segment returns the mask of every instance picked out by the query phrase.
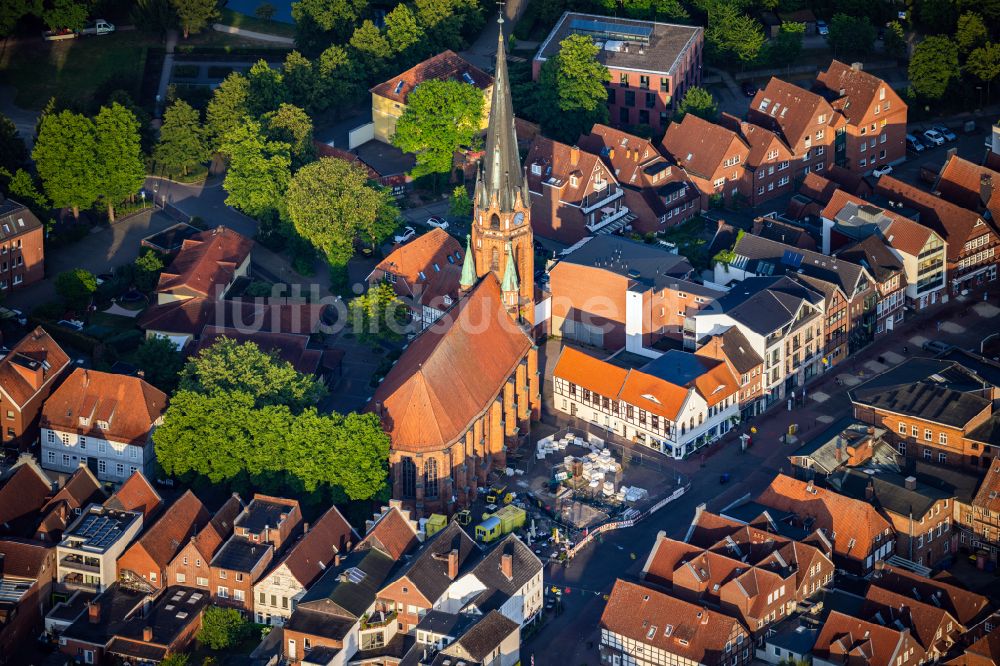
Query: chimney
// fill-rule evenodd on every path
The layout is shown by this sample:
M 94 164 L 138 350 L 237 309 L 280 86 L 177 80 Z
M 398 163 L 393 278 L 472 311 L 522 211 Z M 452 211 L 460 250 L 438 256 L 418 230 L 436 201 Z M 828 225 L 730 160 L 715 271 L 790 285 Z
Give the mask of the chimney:
M 910 490 L 916 490 L 917 479 L 913 476 L 907 476 L 904 481 L 904 485 L 905 489 Z
M 814 493 L 814 486 L 813 481 L 814 480 L 810 479 L 807 484 L 806 487 L 806 492 L 809 493 Z
M 144 626 L 142 634 L 142 641 L 148 643 L 152 642 L 153 636 L 153 630 L 151 626 Z
M 283 522 L 287 519 L 288 515 L 287 513 L 282 513 L 280 514 L 279 515 L 279 523 Z
M 353 543 L 349 540 L 345 543 L 344 552 L 350 552 L 352 548 Z
M 984 207 L 988 205 L 992 197 L 993 184 L 991 175 L 987 173 L 982 173 L 980 180 L 980 194 L 981 202 Z
M 875 434 L 875 430 L 873 426 L 868 426 L 867 429 L 867 434 L 869 435 L 873 435 Z
M 842 462 L 842 451 L 841 444 L 838 438 L 835 449 L 835 456 L 838 463 Z
M 501 557 L 501 563 L 500 567 L 502 574 L 506 577 L 509 582 L 513 577 L 513 560 L 512 555 L 508 553 L 504 553 Z
M 571 166 L 575 166 L 579 163 L 580 151 L 579 147 L 574 145 L 570 150 L 570 160 Z
M 334 565 L 335 567 L 339 567 L 342 561 L 342 557 L 340 553 L 339 552 L 335 554 L 334 559 Z
M 874 496 L 874 488 L 872 482 L 869 482 L 865 489 L 865 496 L 867 501 L 871 501 Z
M 306 522 L 303 522 L 303 534 L 308 534 L 310 529 L 310 524 L 308 521 L 304 521 Z
M 88 619 L 91 624 L 100 624 L 101 607 L 101 603 L 98 601 L 92 601 L 88 607 Z
M 855 62 L 851 64 L 851 69 L 855 71 L 862 71 L 863 69 L 863 63 L 861 62 Z
M 459 551 L 456 549 L 452 549 L 447 555 L 447 573 L 449 580 L 453 581 L 457 578 L 459 566 Z
M 84 368 L 83 371 L 83 386 L 88 388 L 89 384 L 89 374 L 88 369 Z

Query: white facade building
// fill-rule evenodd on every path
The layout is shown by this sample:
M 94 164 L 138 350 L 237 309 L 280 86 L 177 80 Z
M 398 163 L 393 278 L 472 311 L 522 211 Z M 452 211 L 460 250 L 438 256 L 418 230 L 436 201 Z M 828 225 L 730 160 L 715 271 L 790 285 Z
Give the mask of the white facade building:
M 78 518 L 65 530 L 62 540 L 57 546 L 57 582 L 69 589 L 81 589 L 101 592 L 118 579 L 117 560 L 141 531 L 143 523 L 142 512 L 112 510 L 93 503 L 82 511 Z

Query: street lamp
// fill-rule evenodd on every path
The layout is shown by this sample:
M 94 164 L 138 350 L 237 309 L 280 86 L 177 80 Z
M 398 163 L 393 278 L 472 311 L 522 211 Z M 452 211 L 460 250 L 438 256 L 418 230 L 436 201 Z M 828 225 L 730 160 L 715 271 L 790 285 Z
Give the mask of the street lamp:
M 142 200 L 142 207 L 145 208 L 145 204 L 146 194 L 144 189 L 140 191 L 140 195 Z

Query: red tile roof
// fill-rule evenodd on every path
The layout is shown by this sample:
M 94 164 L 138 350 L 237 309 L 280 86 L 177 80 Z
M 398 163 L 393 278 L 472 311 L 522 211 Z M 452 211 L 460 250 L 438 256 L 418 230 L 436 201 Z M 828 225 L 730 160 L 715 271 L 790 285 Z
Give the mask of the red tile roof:
M 905 634 L 897 630 L 855 618 L 834 610 L 827 618 L 813 648 L 813 654 L 825 661 L 835 663 L 862 664 L 866 666 L 890 666 L 895 663 L 897 652 L 901 653 L 904 648 Z M 919 657 L 912 663 L 921 661 Z
M 233 532 L 236 518 L 243 512 L 243 506 L 239 496 L 235 494 L 228 498 L 221 508 L 213 514 L 210 521 L 195 535 L 193 542 L 198 551 L 202 554 L 206 561 L 210 561 L 220 547 Z
M 945 663 L 949 666 L 994 666 L 1000 662 L 1000 627 L 997 627 L 965 649 L 964 653 Z
M 336 507 L 331 507 L 300 539 L 293 544 L 290 550 L 278 566 L 283 563 L 302 586 L 308 588 L 322 573 L 330 562 L 334 560 L 336 554 L 346 552 L 350 544 L 357 541 L 357 534 Z
M 227 285 L 232 281 L 235 271 L 250 255 L 253 245 L 252 240 L 226 227 L 220 226 L 214 229 L 201 232 L 183 241 L 181 249 L 170 265 L 161 272 L 156 291 L 184 296 L 206 296 L 215 298 L 214 287 L 218 285 Z
M 458 241 L 442 229 L 435 228 L 397 247 L 376 266 L 374 270 L 393 274 L 397 278 L 393 285 L 400 296 L 412 298 L 415 302 L 442 310 L 448 308 L 443 300 L 445 296 L 457 301 L 464 257 L 464 250 Z
M 860 69 L 854 69 L 849 65 L 833 59 L 828 69 L 817 76 L 817 84 L 832 92 L 838 98 L 832 105 L 843 113 L 850 123 L 856 125 L 863 121 L 872 104 L 878 96 L 880 88 L 885 87 L 887 95 L 892 95 L 894 105 L 904 104 L 889 86 L 881 79 Z
M 380 517 L 359 543 L 358 548 L 367 547 L 374 548 L 381 551 L 394 560 L 398 560 L 419 543 L 415 524 L 406 517 L 399 506 L 390 506 Z
M 628 374 L 628 370 L 619 366 L 609 363 L 569 346 L 563 346 L 553 372 L 553 377 L 558 377 L 576 385 L 584 387 L 603 396 L 613 397 L 619 394 Z
M 13 348 L 0 362 L 0 390 L 20 409 L 47 383 L 59 375 L 69 366 L 70 358 L 43 328 L 38 327 L 18 342 Z
M 726 644 L 734 634 L 746 636 L 746 631 L 735 618 L 679 599 L 659 591 L 619 579 L 615 584 L 601 618 L 601 627 L 623 637 L 699 663 L 721 663 L 725 655 Z
M 989 469 L 980 486 L 973 500 L 973 506 L 993 512 L 1000 512 L 1000 458 L 994 458 Z
M 99 503 L 105 499 L 100 483 L 87 466 L 81 466 L 72 474 L 63 486 L 45 505 L 40 512 L 43 517 L 38 528 L 38 532 L 56 538 L 62 533 L 74 517 L 73 510 L 84 507 L 91 502 Z
M 883 233 L 887 243 L 899 251 L 910 255 L 917 256 L 934 232 L 925 226 L 890 210 L 879 208 L 883 215 L 891 219 L 891 224 L 885 229 Z M 836 190 L 821 213 L 821 217 L 832 220 L 848 203 L 872 207 L 873 205 L 856 196 L 841 190 Z
M 954 640 L 962 631 L 955 618 L 942 608 L 914 599 L 909 595 L 896 593 L 873 584 L 868 587 L 862 612 L 865 617 L 874 618 L 881 617 L 884 625 L 893 626 L 898 621 L 905 627 L 910 629 L 912 634 L 926 651 L 930 652 L 936 648 L 941 652 L 946 651 L 948 643 Z M 947 625 L 950 621 L 954 628 L 950 635 L 937 636 L 937 631 L 947 632 Z
M 614 176 L 597 155 L 573 146 L 539 135 L 532 142 L 524 164 L 528 167 L 528 177 L 529 189 L 533 192 L 542 192 L 544 187 L 551 187 L 559 192 L 557 199 L 566 202 L 580 202 L 591 189 L 591 179 L 595 171 L 599 171 L 606 181 L 614 182 Z M 571 177 L 577 175 L 577 183 L 574 187 Z M 536 174 L 533 168 L 536 164 L 540 169 L 540 173 Z M 533 215 L 538 207 L 533 207 L 532 211 Z
M 309 336 L 305 334 L 294 334 L 274 332 L 249 332 L 231 328 L 226 328 L 208 325 L 204 328 L 194 353 L 199 353 L 215 344 L 222 337 L 242 343 L 252 342 L 266 353 L 275 353 L 277 357 L 293 366 L 297 372 L 309 375 L 316 374 L 320 371 L 324 350 L 308 348 Z
M 0 483 L 0 531 L 6 525 L 24 527 L 26 522 L 34 522 L 37 514 L 45 504 L 52 491 L 51 482 L 35 461 L 14 466 Z
M 799 187 L 799 193 L 826 205 L 839 190 L 839 185 L 823 176 L 811 171 L 804 178 Z
M 583 150 L 593 154 L 602 156 L 606 164 L 610 166 L 621 185 L 631 185 L 637 187 L 646 187 L 654 184 L 653 179 L 644 173 L 644 169 L 654 164 L 665 163 L 666 159 L 659 153 L 651 140 L 630 134 L 622 130 L 601 124 L 595 124 L 588 135 L 581 135 L 576 144 Z M 669 172 L 678 168 L 666 166 L 665 170 Z
M 532 347 L 533 341 L 510 317 L 503 303 L 499 280 L 490 272 L 465 296 L 433 325 L 416 337 L 377 389 L 368 407 L 379 415 L 395 449 L 416 452 L 441 448 L 457 440 L 477 418 L 488 410 L 510 376 Z
M 964 626 L 970 627 L 990 608 L 990 602 L 986 597 L 940 580 L 928 578 L 903 569 L 880 563 L 872 579 L 873 583 L 883 588 L 891 590 L 914 599 L 927 600 L 935 599 Z
M 921 223 L 939 233 L 947 243 L 947 254 L 949 261 L 956 261 L 962 253 L 965 242 L 970 238 L 973 229 L 981 219 L 978 213 L 961 207 L 895 178 L 891 176 L 884 176 L 879 179 L 876 192 L 892 200 L 901 201 L 919 211 Z M 984 233 L 991 227 L 983 226 Z
M 989 205 L 992 210 L 997 202 L 993 201 L 994 189 L 1000 187 L 1000 173 L 984 166 L 977 165 L 956 155 L 952 155 L 945 164 L 937 184 L 937 189 L 941 197 L 957 205 L 970 210 L 981 210 Z
M 164 569 L 201 526 L 207 524 L 211 516 L 203 504 L 191 491 L 187 490 L 184 494 L 166 509 L 155 523 L 145 531 L 142 535 L 128 550 L 141 546 L 155 563 Z
M 467 83 L 466 74 L 470 77 L 473 85 L 485 91 L 493 84 L 493 78 L 451 50 L 447 50 L 422 62 L 400 74 L 372 88 L 372 94 L 405 104 L 409 93 L 420 83 L 430 80 L 455 80 Z
M 78 368 L 50 395 L 43 408 L 41 418 L 42 427 L 118 442 L 144 446 L 154 425 L 160 420 L 166 408 L 167 396 L 141 378 Z
M 142 473 L 137 471 L 130 476 L 104 504 L 104 506 L 118 510 L 141 511 L 146 521 L 159 510 L 162 500 L 160 496 Z
M 892 528 L 888 521 L 869 503 L 853 499 L 780 473 L 757 499 L 760 504 L 796 515 L 802 518 L 813 518 L 815 528 L 822 529 L 833 543 L 836 554 L 853 559 L 863 561 L 883 538 L 891 538 Z
M 735 132 L 720 125 L 712 123 L 692 114 L 686 114 L 680 123 L 670 123 L 661 143 L 662 148 L 683 168 L 695 175 L 709 179 L 728 157 L 749 152 L 749 147 Z
M 195 297 L 188 299 L 153 305 L 146 309 L 136 322 L 140 328 L 164 333 L 199 336 L 207 325 L 247 329 L 254 331 L 311 335 L 317 331 L 326 305 L 298 303 L 257 303 L 253 301 L 216 301 L 210 298 Z
M 823 97 L 780 79 L 772 77 L 764 89 L 760 90 L 751 102 L 748 117 L 749 121 L 772 129 L 779 133 L 790 147 L 797 148 L 806 135 L 812 135 L 816 127 L 831 131 L 843 122 L 843 117 L 836 113 L 832 107 Z M 826 116 L 826 122 L 822 125 L 817 125 L 812 122 L 818 113 Z M 762 110 L 760 105 L 766 101 L 766 108 Z
M 46 544 L 21 539 L 0 539 L 0 578 L 38 579 L 44 570 L 48 556 L 53 551 Z

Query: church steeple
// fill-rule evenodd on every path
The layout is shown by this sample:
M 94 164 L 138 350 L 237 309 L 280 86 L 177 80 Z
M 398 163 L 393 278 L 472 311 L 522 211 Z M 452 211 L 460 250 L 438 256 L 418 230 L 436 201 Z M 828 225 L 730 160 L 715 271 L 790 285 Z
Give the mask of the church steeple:
M 519 194 L 523 202 L 527 201 L 524 176 L 519 158 L 505 52 L 504 36 L 501 17 L 498 35 L 498 46 L 484 160 L 478 176 L 477 191 L 477 203 L 482 208 L 490 207 L 494 202 L 500 211 L 509 212 L 513 210 Z
M 460 289 L 467 292 L 476 282 L 477 276 L 471 244 L 471 235 L 467 235 L 467 243 L 460 282 Z

